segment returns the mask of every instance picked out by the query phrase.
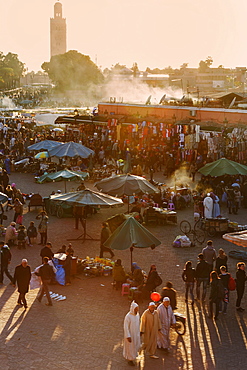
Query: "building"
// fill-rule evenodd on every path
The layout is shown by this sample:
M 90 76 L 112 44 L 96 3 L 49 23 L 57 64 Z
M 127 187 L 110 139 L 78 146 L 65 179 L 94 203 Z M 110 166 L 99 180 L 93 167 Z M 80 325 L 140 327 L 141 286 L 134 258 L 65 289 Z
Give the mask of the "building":
M 66 53 L 67 49 L 66 40 L 66 19 L 62 17 L 62 5 L 60 2 L 56 2 L 54 6 L 54 18 L 50 18 L 50 55 L 51 57 L 55 55 L 62 54 Z

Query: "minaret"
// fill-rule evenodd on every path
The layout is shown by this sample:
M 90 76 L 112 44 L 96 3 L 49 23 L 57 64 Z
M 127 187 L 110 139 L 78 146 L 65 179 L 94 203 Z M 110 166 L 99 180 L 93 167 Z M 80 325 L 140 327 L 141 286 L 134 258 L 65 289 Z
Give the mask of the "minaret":
M 67 51 L 66 42 L 66 19 L 62 17 L 62 5 L 60 2 L 56 2 L 54 6 L 54 18 L 50 18 L 50 54 L 51 58 L 52 56 L 65 53 Z

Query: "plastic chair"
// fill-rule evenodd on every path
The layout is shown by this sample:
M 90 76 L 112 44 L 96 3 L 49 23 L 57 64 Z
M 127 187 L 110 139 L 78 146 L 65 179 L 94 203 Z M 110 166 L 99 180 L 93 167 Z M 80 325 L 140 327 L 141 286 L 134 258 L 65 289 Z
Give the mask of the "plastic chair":
M 167 207 L 169 211 L 175 211 L 175 207 L 174 203 L 171 202 L 170 204 L 169 202 Z
M 124 295 L 129 295 L 130 289 L 130 285 L 131 284 L 126 283 L 122 284 L 122 289 L 121 293 L 122 297 Z

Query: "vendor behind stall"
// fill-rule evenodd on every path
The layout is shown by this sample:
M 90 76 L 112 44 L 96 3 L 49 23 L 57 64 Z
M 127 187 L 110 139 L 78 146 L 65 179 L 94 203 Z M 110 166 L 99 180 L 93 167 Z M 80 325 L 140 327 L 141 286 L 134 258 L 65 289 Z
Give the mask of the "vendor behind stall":
M 126 274 L 124 268 L 123 268 L 121 259 L 117 259 L 114 265 L 113 270 L 113 277 L 114 281 L 116 284 L 116 289 L 120 288 L 120 287 L 124 282 L 125 284 L 126 278 Z

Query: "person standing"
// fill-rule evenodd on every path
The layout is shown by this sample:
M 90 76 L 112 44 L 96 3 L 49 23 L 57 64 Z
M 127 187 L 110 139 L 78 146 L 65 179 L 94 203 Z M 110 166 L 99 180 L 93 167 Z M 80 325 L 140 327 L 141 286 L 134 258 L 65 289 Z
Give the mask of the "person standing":
M 242 312 L 245 310 L 242 308 L 241 307 L 241 301 L 244 293 L 245 287 L 245 282 L 247 279 L 246 273 L 245 270 L 245 264 L 244 262 L 240 262 L 237 264 L 236 281 L 236 286 L 237 294 L 236 307 L 237 311 Z
M 190 292 L 191 298 L 191 303 L 193 306 L 194 302 L 194 295 L 193 290 L 194 292 L 195 274 L 195 270 L 196 269 L 192 268 L 192 263 L 191 261 L 187 261 L 185 265 L 185 269 L 184 269 L 182 274 L 182 278 L 185 283 L 186 288 L 185 297 L 185 301 L 187 304 L 188 300 L 188 292 Z
M 202 251 L 203 256 L 205 261 L 209 264 L 210 271 L 209 272 L 213 271 L 213 266 L 214 262 L 216 259 L 216 250 L 214 249 L 212 240 L 209 240 L 207 243 L 207 245 Z
M 172 310 L 178 309 L 177 308 L 177 299 L 176 297 L 177 293 L 175 289 L 173 289 L 173 286 L 171 282 L 169 280 L 166 284 L 166 286 L 162 288 L 161 295 L 162 301 L 164 297 L 169 297 L 170 301 L 170 306 L 171 304 Z
M 163 303 L 158 306 L 157 310 L 162 327 L 160 332 L 158 334 L 157 344 L 158 348 L 162 348 L 163 349 L 167 352 L 169 351 L 170 340 L 169 338 L 170 328 L 174 326 L 176 324 L 176 320 L 171 306 L 170 303 L 170 297 L 166 297 L 163 299 Z
M 27 230 L 27 234 L 28 238 L 29 246 L 33 246 L 33 243 L 34 245 L 36 240 L 37 234 L 37 230 L 35 226 L 33 221 L 31 221 L 29 226 Z
M 45 211 L 41 211 L 36 217 L 36 219 L 41 219 L 41 220 L 38 226 L 38 230 L 40 234 L 41 238 L 41 242 L 38 244 L 45 245 L 47 241 L 47 233 L 48 221 L 48 217 Z
M 45 247 L 42 248 L 40 252 L 40 255 L 42 259 L 42 263 L 44 257 L 48 257 L 49 260 L 53 260 L 52 259 L 54 255 L 54 254 L 51 249 L 52 249 L 52 244 L 49 242 L 47 242 Z
M 28 263 L 27 259 L 22 259 L 22 261 L 20 265 L 16 266 L 14 276 L 13 284 L 17 283 L 19 295 L 18 299 L 17 304 L 22 306 L 23 304 L 25 309 L 28 307 L 27 302 L 25 296 L 29 289 L 29 285 L 31 277 L 31 269 Z
M 140 324 L 139 307 L 137 303 L 133 301 L 132 302 L 130 306 L 130 310 L 126 315 L 124 321 L 124 337 L 123 352 L 123 356 L 127 361 L 128 359 L 128 364 L 132 366 L 136 366 L 134 362 L 138 354 L 141 345 L 140 334 Z
M 207 218 L 212 218 L 213 216 L 213 200 L 211 196 L 210 197 L 210 193 L 207 193 L 207 196 L 205 197 L 203 201 L 204 211 L 204 217 Z
M 201 284 L 203 285 L 202 302 L 205 302 L 207 286 L 209 282 L 210 267 L 206 261 L 205 261 L 202 253 L 198 254 L 199 262 L 197 263 L 195 275 L 196 277 L 196 290 L 197 300 L 200 300 L 200 288 Z
M 141 321 L 140 328 L 141 336 L 143 333 L 143 348 L 146 352 L 146 353 L 150 355 L 150 358 L 154 359 L 158 359 L 159 358 L 155 354 L 157 347 L 157 341 L 158 333 L 161 329 L 162 328 L 161 324 L 157 310 L 155 310 L 155 304 L 154 302 L 150 302 L 148 308 L 143 313 L 141 317 Z
M 226 266 L 221 266 L 220 268 L 220 272 L 219 277 L 224 285 L 225 293 L 223 301 L 224 305 L 223 306 L 223 314 L 226 314 L 227 308 L 227 306 L 229 302 L 229 290 L 228 286 L 230 277 L 230 275 L 227 271 Z M 222 301 L 220 301 L 219 310 L 219 312 L 222 312 Z
M 103 257 L 104 252 L 109 252 L 111 254 L 111 258 L 115 257 L 113 251 L 109 248 L 105 247 L 104 244 L 106 241 L 110 236 L 110 230 L 107 222 L 103 222 L 102 225 L 101 235 L 100 240 L 100 258 L 104 258 Z
M 9 245 L 4 244 L 4 242 L 0 242 L 0 260 L 1 264 L 0 279 L 0 284 L 3 284 L 4 272 L 11 282 L 12 285 L 14 285 L 13 278 L 9 272 L 8 269 L 8 265 L 10 264 L 12 255 L 8 246 Z
M 49 259 L 48 257 L 44 257 L 43 260 L 43 264 L 36 273 L 36 275 L 41 277 L 42 285 L 38 294 L 37 299 L 40 303 L 45 292 L 48 301 L 49 302 L 45 304 L 48 306 L 52 306 L 52 303 L 49 291 L 48 283 L 49 285 L 52 280 L 53 280 L 54 276 L 54 272 L 52 266 L 51 267 L 48 263 Z

